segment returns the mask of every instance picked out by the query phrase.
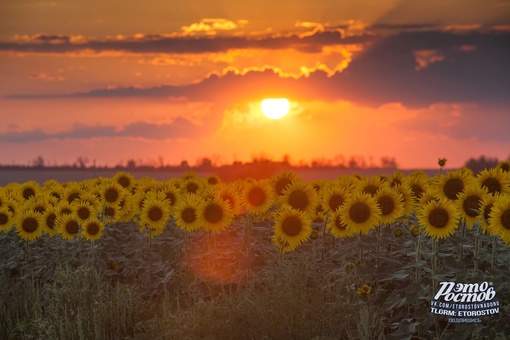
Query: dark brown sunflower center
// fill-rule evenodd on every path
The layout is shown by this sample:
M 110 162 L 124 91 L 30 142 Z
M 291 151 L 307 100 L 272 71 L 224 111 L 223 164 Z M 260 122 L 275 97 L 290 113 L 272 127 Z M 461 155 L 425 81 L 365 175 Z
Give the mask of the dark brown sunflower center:
M 210 223 L 217 223 L 221 221 L 223 217 L 223 211 L 222 207 L 215 203 L 211 203 L 205 208 L 204 213 L 204 219 Z
M 510 209 L 507 209 L 502 213 L 500 221 L 501 219 L 501 222 L 502 226 L 508 230 L 510 230 Z
M 70 204 L 75 200 L 79 199 L 80 196 L 79 193 L 74 192 L 72 193 L 68 196 L 68 203 Z
M 281 178 L 276 182 L 275 187 L 276 191 L 278 195 L 282 195 L 287 186 L 293 182 L 288 178 Z
M 47 215 L 46 220 L 46 225 L 48 228 L 53 230 L 55 226 L 56 216 L 56 214 L 55 213 L 51 213 Z
M 22 229 L 27 233 L 32 233 L 36 231 L 38 227 L 38 222 L 35 218 L 31 217 L 27 217 L 29 218 L 24 219 L 22 223 Z
M 65 228 L 67 232 L 68 233 L 73 235 L 78 233 L 79 231 L 79 225 L 76 221 L 72 220 L 66 223 Z
M 0 213 L 0 225 L 5 225 L 7 224 L 9 220 L 9 216 L 5 213 Z
M 301 231 L 303 226 L 302 225 L 301 219 L 295 216 L 288 216 L 283 220 L 282 225 L 282 231 L 287 235 L 291 237 L 298 235 Z
M 448 223 L 449 219 L 449 215 L 448 212 L 441 208 L 435 208 L 430 212 L 429 217 L 429 222 L 432 227 L 437 228 L 441 228 L 445 227 Z
M 162 210 L 158 207 L 151 207 L 148 212 L 147 216 L 148 216 L 150 220 L 156 222 L 161 220 L 163 216 L 163 214 Z
M 86 207 L 80 207 L 77 212 L 78 217 L 83 220 L 85 220 L 89 218 L 91 214 L 90 210 Z
M 510 170 L 510 163 L 502 163 L 500 166 L 500 168 L 504 171 L 509 172 Z
M 108 207 L 105 207 L 104 213 L 106 216 L 113 217 L 115 216 L 116 212 L 115 208 L 107 206 Z
M 182 220 L 187 223 L 192 223 L 196 221 L 196 214 L 195 209 L 194 209 L 190 207 L 187 207 L 182 210 L 181 215 Z
M 33 210 L 36 212 L 40 213 L 41 214 L 45 214 L 43 213 L 47 210 L 46 209 L 44 206 L 40 205 L 36 206 L 35 206 Z
M 128 188 L 130 186 L 131 182 L 129 178 L 127 177 L 121 177 L 116 181 L 124 188 Z
M 209 177 L 207 180 L 208 183 L 212 185 L 214 185 L 218 184 L 218 179 L 215 177 Z
M 444 183 L 443 191 L 446 197 L 447 197 L 452 200 L 456 200 L 457 199 L 457 195 L 464 189 L 464 184 L 462 180 L 458 178 L 452 178 L 448 180 L 447 180 L 445 184 Z
M 340 216 L 338 216 L 335 218 L 335 222 L 334 224 L 335 228 L 336 228 L 343 231 L 344 230 L 346 230 L 347 225 L 341 220 Z
M 252 189 L 251 189 L 248 194 L 248 200 L 251 205 L 255 206 L 259 206 L 263 204 L 266 200 L 266 194 L 264 190 L 260 188 L 256 187 Z
M 352 221 L 356 223 L 363 223 L 367 221 L 370 217 L 371 213 L 371 211 L 370 207 L 366 204 L 362 202 L 356 202 L 350 207 L 349 212 L 349 216 Z
M 381 196 L 378 200 L 378 205 L 380 206 L 382 213 L 384 216 L 389 214 L 393 212 L 395 208 L 395 203 L 393 199 L 391 197 L 387 196 Z
M 495 178 L 491 178 L 493 177 L 485 179 L 482 183 L 482 186 L 487 188 L 489 193 L 493 194 L 496 193 L 500 193 L 502 189 L 501 183 Z
M 329 200 L 328 203 L 329 207 L 332 211 L 336 211 L 344 202 L 345 201 L 343 196 L 339 195 L 332 195 Z
M 167 192 L 165 198 L 165 199 L 169 200 L 170 204 L 170 205 L 174 205 L 175 201 L 176 201 L 176 197 L 174 193 L 171 192 Z
M 31 188 L 25 188 L 22 193 L 22 194 L 25 199 L 29 199 L 31 197 L 35 195 L 35 191 Z
M 413 195 L 416 199 L 419 199 L 424 192 L 423 188 L 419 185 L 418 184 L 415 184 L 411 185 L 411 188 Z
M 294 208 L 300 210 L 306 210 L 309 204 L 309 200 L 308 196 L 306 192 L 300 189 L 293 191 L 289 196 L 288 200 L 289 204 L 290 205 Z
M 189 193 L 196 193 L 198 191 L 199 187 L 196 183 L 192 182 L 189 182 L 186 186 L 186 191 Z
M 363 193 L 370 194 L 372 196 L 374 196 L 376 193 L 378 189 L 378 187 L 376 185 L 370 184 L 366 186 L 365 186 L 362 191 Z
M 114 188 L 108 188 L 105 192 L 105 200 L 110 203 L 113 203 L 117 201 L 119 197 L 119 192 Z
M 479 213 L 480 208 L 481 200 L 478 196 L 469 196 L 464 200 L 463 205 L 463 209 L 466 215 L 470 217 L 475 217 L 479 216 L 480 212 Z
M 402 182 L 398 179 L 393 179 L 390 184 L 391 187 L 394 187 L 402 184 Z
M 94 223 L 89 223 L 87 226 L 87 232 L 92 236 L 94 236 L 98 234 L 100 230 L 100 228 L 98 224 L 93 222 Z

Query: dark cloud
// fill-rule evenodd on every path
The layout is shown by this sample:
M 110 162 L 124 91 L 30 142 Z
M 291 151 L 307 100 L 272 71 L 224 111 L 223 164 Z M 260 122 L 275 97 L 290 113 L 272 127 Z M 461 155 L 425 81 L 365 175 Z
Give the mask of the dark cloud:
M 437 102 L 452 103 L 460 102 L 497 103 L 507 105 L 510 100 L 508 93 L 510 85 L 510 32 L 474 31 L 459 33 L 448 31 L 423 31 L 402 33 L 384 38 L 370 44 L 358 55 L 354 56 L 353 60 L 343 72 L 330 75 L 323 71 L 318 70 L 300 78 L 284 77 L 271 69 L 267 69 L 241 74 L 231 71 L 221 75 L 213 74 L 197 83 L 180 86 L 162 86 L 151 88 L 139 88 L 131 87 L 112 89 L 102 89 L 59 97 L 181 97 L 191 100 L 201 100 L 227 105 L 246 99 L 260 98 L 266 96 L 285 96 L 298 100 L 319 100 L 330 101 L 347 100 L 361 105 L 376 106 L 391 102 L 399 102 L 409 107 L 426 107 Z M 436 59 L 418 61 L 420 57 L 432 56 Z M 9 98 L 34 98 L 38 96 L 12 96 Z
M 146 122 L 134 122 L 121 127 L 99 125 L 93 126 L 78 124 L 74 125 L 71 130 L 54 133 L 47 133 L 40 129 L 36 129 L 28 131 L 22 131 L 8 132 L 0 134 L 0 143 L 20 143 L 39 142 L 44 140 L 55 139 L 63 140 L 68 139 L 112 138 L 119 137 L 136 138 L 140 138 L 152 140 L 163 140 L 184 137 L 194 137 L 204 131 L 200 127 L 181 117 L 177 117 L 172 123 L 162 124 L 157 124 Z
M 203 36 L 199 37 L 193 36 L 181 36 L 169 37 L 162 35 L 147 35 L 136 39 L 114 40 L 98 40 L 90 39 L 86 40 L 82 38 L 75 43 L 70 36 L 38 34 L 28 41 L 20 42 L 0 42 L 0 51 L 7 51 L 31 53 L 67 53 L 85 51 L 101 52 L 110 51 L 117 51 L 137 53 L 199 53 L 224 52 L 233 49 L 283 49 L 292 48 L 305 52 L 320 52 L 323 46 L 331 45 L 364 43 L 374 38 L 370 35 L 350 37 L 344 37 L 341 29 L 328 29 L 310 34 L 301 35 L 295 34 L 251 37 L 243 36 Z

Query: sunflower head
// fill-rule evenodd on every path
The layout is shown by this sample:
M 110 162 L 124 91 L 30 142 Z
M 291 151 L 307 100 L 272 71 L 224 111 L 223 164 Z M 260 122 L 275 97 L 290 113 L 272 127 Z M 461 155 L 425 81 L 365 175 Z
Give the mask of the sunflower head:
M 457 229 L 460 215 L 455 204 L 450 200 L 443 198 L 436 201 L 431 201 L 417 212 L 418 219 L 426 234 L 429 236 L 437 239 L 446 238 L 453 234 L 456 229 Z
M 479 173 L 476 178 L 477 182 L 488 191 L 491 195 L 500 194 L 510 194 L 510 178 L 508 172 L 504 172 L 501 168 L 491 168 L 489 169 L 485 169 L 480 172 Z
M 311 217 L 304 212 L 290 207 L 291 206 L 285 206 L 274 212 L 274 221 L 275 219 L 274 231 L 275 235 L 279 238 L 280 242 L 287 245 L 293 250 L 302 243 L 306 241 L 310 237 L 312 230 L 312 222 Z
M 83 223 L 82 229 L 81 236 L 89 241 L 94 241 L 98 239 L 102 236 L 103 231 L 105 227 L 103 222 L 94 217 L 87 220 Z
M 295 181 L 288 185 L 280 197 L 280 203 L 287 204 L 294 209 L 295 209 L 311 214 L 313 213 L 319 201 L 318 199 L 318 195 L 313 186 L 306 182 L 302 181 Z
M 227 202 L 217 198 L 216 199 L 203 202 L 199 207 L 198 213 L 199 219 L 206 230 L 214 232 L 220 231 L 225 229 L 230 225 L 233 220 L 233 215 L 231 211 Z
M 352 194 L 340 210 L 342 219 L 353 234 L 366 234 L 380 222 L 381 214 L 381 210 L 378 205 L 376 199 L 369 194 L 359 192 Z
M 0 233 L 7 232 L 11 230 L 13 225 L 13 215 L 11 211 L 5 206 L 6 207 L 0 207 Z
M 42 236 L 42 214 L 29 210 L 22 213 L 17 217 L 15 225 L 16 225 L 16 231 L 21 238 L 27 241 L 32 241 Z
M 266 180 L 254 180 L 245 184 L 242 196 L 243 203 L 247 211 L 253 214 L 257 215 L 261 215 L 268 211 L 273 204 L 274 199 L 274 195 L 269 184 Z
M 299 175 L 294 171 L 286 170 L 275 173 L 270 179 L 270 182 L 275 194 L 279 196 L 283 195 L 284 190 L 294 181 L 301 179 Z

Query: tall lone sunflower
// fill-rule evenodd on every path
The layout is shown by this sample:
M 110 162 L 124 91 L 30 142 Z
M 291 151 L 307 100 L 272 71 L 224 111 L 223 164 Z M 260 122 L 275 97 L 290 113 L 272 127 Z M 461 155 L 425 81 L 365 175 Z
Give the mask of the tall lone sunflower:
M 16 219 L 15 225 L 17 234 L 24 240 L 28 241 L 32 241 L 42 236 L 42 225 L 41 214 L 33 211 L 28 210 L 20 214 Z
M 460 214 L 454 202 L 446 198 L 442 198 L 436 201 L 431 201 L 425 205 L 422 209 L 418 210 L 417 215 L 418 221 L 428 236 L 438 239 L 446 238 L 452 235 L 458 227 Z
M 301 244 L 306 241 L 310 237 L 312 230 L 312 221 L 310 216 L 306 213 L 300 210 L 294 209 L 289 206 L 283 206 L 274 213 L 274 233 L 283 246 L 288 246 L 289 250 L 294 250 Z
M 342 219 L 353 234 L 367 234 L 380 222 L 381 210 L 378 205 L 376 199 L 369 194 L 360 192 L 357 192 L 352 194 L 340 209 Z

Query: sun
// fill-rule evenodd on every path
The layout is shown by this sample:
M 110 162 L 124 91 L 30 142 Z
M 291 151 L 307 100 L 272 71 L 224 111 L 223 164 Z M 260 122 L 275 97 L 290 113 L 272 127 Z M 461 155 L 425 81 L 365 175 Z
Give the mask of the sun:
M 268 98 L 261 101 L 261 108 L 262 112 L 267 118 L 275 120 L 280 119 L 287 115 L 290 109 L 290 105 L 289 101 L 285 98 Z

